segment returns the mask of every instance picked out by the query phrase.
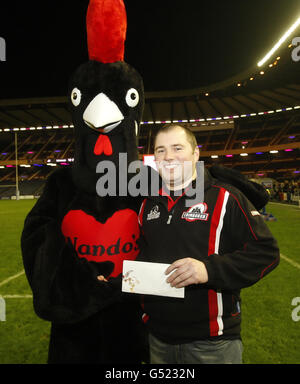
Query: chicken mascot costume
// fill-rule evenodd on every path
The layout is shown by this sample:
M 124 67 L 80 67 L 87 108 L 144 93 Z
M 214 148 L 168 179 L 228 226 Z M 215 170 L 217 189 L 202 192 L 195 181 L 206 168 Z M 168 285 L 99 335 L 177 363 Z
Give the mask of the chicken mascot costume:
M 127 24 L 125 7 L 122 0 L 90 0 L 87 13 L 87 30 L 89 61 L 79 67 L 71 78 L 69 86 L 69 98 L 75 137 L 74 166 L 55 170 L 48 178 L 43 193 L 26 218 L 21 240 L 23 259 L 26 274 L 33 293 L 34 308 L 38 316 L 51 322 L 51 330 L 48 363 L 141 363 L 143 356 L 144 335 L 139 303 L 130 295 L 122 294 L 120 286 L 123 259 L 135 260 L 138 254 L 140 233 L 137 216 L 139 207 L 138 200 L 124 196 L 101 196 L 96 192 L 97 181 L 104 173 L 96 171 L 98 165 L 105 161 L 111 161 L 118 171 L 120 153 L 126 153 L 128 164 L 137 158 L 137 135 L 144 104 L 143 78 L 133 68 L 124 61 L 124 46 Z M 103 275 L 107 281 L 99 281 L 98 275 Z

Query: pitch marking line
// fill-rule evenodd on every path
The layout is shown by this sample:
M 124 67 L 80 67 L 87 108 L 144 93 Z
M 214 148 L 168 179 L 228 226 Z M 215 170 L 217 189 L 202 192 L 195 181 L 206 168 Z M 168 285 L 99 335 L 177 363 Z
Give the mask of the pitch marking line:
M 12 280 L 17 278 L 25 273 L 25 272 L 23 269 L 22 271 L 13 276 L 10 277 L 0 283 L 0 287 L 6 284 Z
M 289 208 L 294 208 L 298 210 L 299 212 L 299 205 L 292 204 L 288 204 L 273 202 L 268 202 L 268 204 L 278 205 L 283 206 Z
M 33 296 L 29 294 L 24 294 L 26 295 L 4 295 L 2 296 L 0 295 L 1 298 L 8 299 L 18 299 L 22 298 L 20 299 L 26 298 L 30 299 L 34 297 Z
M 284 255 L 282 254 L 280 254 L 280 257 L 284 260 L 289 263 L 293 266 L 298 269 L 300 269 L 300 264 L 299 264 L 296 262 L 290 259 Z

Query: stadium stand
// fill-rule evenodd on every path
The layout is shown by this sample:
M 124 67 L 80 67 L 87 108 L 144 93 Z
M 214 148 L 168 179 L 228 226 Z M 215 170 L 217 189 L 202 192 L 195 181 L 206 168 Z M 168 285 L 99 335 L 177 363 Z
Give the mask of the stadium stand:
M 152 145 L 153 136 L 160 125 L 169 122 L 177 122 L 188 127 L 195 132 L 200 150 L 200 157 L 208 167 L 215 163 L 234 168 L 251 178 L 255 178 L 260 182 L 267 178 L 271 179 L 272 199 L 280 201 L 298 202 L 299 196 L 300 154 L 300 63 L 291 60 L 292 45 L 285 44 L 278 52 L 276 57 L 269 60 L 263 68 L 254 67 L 234 77 L 204 88 L 176 91 L 146 92 L 146 103 L 139 135 L 139 148 L 140 158 L 153 152 Z M 16 187 L 2 187 L 16 183 L 16 166 L 15 139 L 17 139 L 18 177 L 20 194 L 39 195 L 45 180 L 54 167 L 70 166 L 73 160 L 73 128 L 66 97 L 0 100 L 0 198 L 15 195 Z M 286 188 L 287 183 L 292 187 Z

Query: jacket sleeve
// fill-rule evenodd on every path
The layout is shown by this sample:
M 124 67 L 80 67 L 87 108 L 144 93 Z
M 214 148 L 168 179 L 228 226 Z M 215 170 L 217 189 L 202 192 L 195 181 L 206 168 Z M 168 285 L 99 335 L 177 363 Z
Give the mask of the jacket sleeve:
M 267 226 L 256 209 L 242 193 L 230 193 L 226 207 L 226 212 L 224 217 L 223 228 L 220 238 L 220 244 L 226 244 L 227 251 L 223 254 L 214 253 L 205 258 L 204 262 L 206 266 L 208 274 L 208 286 L 214 289 L 229 290 L 238 290 L 245 287 L 251 286 L 273 270 L 279 263 L 280 255 L 277 243 Z
M 78 258 L 74 250 L 65 240 L 61 231 L 61 221 L 60 212 L 62 201 L 66 199 L 65 192 L 61 192 L 61 181 L 54 172 L 50 177 L 47 182 L 43 193 L 25 220 L 21 241 L 21 246 L 24 266 L 27 278 L 33 293 L 33 303 L 37 315 L 46 320 L 59 323 L 75 323 L 95 313 L 118 299 L 121 290 L 116 290 L 113 284 L 98 281 L 97 276 L 101 274 L 105 275 L 110 273 L 111 265 L 104 263 L 97 263 Z

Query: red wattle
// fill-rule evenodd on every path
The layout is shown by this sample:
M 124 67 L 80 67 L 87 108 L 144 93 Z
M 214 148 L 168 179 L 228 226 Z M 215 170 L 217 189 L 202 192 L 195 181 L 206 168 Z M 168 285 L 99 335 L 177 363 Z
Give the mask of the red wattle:
M 94 154 L 96 155 L 100 155 L 103 153 L 107 156 L 109 156 L 113 154 L 112 146 L 110 140 L 108 136 L 100 134 L 96 142 L 94 149 Z

